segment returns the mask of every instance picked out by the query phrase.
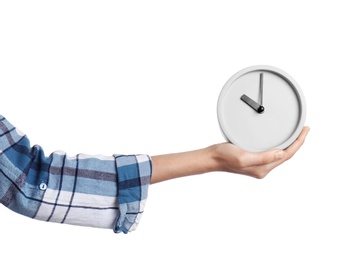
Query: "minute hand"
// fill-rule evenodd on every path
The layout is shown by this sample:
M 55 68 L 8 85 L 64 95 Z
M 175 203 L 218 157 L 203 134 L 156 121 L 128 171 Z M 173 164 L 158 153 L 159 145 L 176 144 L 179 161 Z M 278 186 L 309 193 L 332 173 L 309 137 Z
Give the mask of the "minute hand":
M 257 112 L 259 113 L 263 113 L 264 111 L 264 107 L 253 100 L 246 95 L 245 94 L 241 96 L 241 100 L 245 102 L 247 104 Z

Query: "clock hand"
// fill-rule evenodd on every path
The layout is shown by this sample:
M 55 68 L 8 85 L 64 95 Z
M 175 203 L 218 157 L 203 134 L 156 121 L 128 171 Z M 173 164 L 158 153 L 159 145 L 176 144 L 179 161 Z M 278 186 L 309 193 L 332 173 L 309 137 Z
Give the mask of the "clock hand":
M 260 105 L 263 106 L 263 73 L 260 73 Z
M 257 112 L 261 114 L 262 113 L 264 112 L 264 107 L 253 100 L 246 95 L 245 94 L 241 96 L 241 100 L 245 102 L 247 104 Z

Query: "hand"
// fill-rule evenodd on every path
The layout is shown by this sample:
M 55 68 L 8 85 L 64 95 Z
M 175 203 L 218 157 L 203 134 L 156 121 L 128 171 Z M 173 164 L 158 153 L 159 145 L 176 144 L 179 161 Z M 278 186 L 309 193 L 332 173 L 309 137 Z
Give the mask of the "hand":
M 263 178 L 273 169 L 285 161 L 291 158 L 302 145 L 309 130 L 310 129 L 305 126 L 297 140 L 291 146 L 284 150 L 273 150 L 257 153 L 247 152 L 230 143 L 225 143 L 213 145 L 199 150 L 170 154 L 152 156 L 152 171 L 151 184 L 168 180 L 175 178 L 215 171 L 223 171 L 237 173 L 259 178 Z
M 296 153 L 303 144 L 309 131 L 309 127 L 304 127 L 301 133 L 291 146 L 284 150 L 275 150 L 277 149 L 257 153 L 245 151 L 230 143 L 224 143 L 215 145 L 211 147 L 213 151 L 213 157 L 216 160 L 217 170 L 242 174 L 261 179 L 263 178 L 273 169 L 289 159 Z

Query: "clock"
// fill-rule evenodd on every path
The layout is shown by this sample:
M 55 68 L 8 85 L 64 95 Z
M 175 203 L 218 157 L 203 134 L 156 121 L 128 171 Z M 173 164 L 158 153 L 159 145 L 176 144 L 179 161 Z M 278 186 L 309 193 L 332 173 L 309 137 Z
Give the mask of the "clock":
M 242 70 L 233 75 L 224 85 L 219 95 L 217 108 L 218 120 L 220 127 L 225 138 L 230 142 L 245 150 L 253 152 L 258 152 L 273 149 L 284 149 L 291 145 L 299 135 L 304 125 L 306 116 L 306 104 L 304 95 L 298 83 L 287 73 L 279 68 L 263 65 L 249 67 Z

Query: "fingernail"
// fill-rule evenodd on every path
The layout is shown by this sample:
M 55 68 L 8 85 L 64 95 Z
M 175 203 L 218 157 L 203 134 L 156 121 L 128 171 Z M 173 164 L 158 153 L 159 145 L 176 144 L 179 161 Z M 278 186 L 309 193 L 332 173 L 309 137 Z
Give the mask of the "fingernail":
M 284 157 L 285 153 L 284 151 L 280 151 L 276 153 L 275 156 L 276 159 L 282 159 Z

